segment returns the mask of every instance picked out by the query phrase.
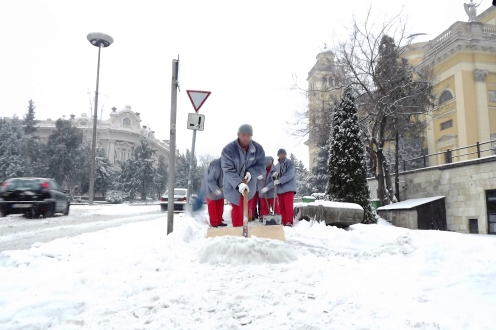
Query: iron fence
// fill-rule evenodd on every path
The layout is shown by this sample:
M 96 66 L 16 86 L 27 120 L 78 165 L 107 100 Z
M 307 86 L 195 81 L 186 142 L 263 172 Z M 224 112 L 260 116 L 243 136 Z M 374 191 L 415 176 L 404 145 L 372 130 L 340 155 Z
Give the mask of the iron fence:
M 459 161 L 461 157 L 469 156 L 477 154 L 477 158 L 485 157 L 492 155 L 496 155 L 496 140 L 492 140 L 486 142 L 478 143 L 466 146 L 430 154 L 426 154 L 422 156 L 400 161 L 399 172 L 405 172 L 411 170 L 430 167 L 429 162 L 430 157 L 436 157 L 441 156 L 444 161 L 444 164 L 448 164 Z M 391 166 L 396 164 L 389 164 Z M 487 147 L 488 143 L 490 147 Z

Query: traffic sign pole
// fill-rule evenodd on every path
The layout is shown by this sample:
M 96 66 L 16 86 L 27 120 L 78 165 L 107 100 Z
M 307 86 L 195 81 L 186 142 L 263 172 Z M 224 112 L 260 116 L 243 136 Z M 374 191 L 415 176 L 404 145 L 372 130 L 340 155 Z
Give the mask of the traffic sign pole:
M 187 208 L 191 205 L 190 199 L 191 195 L 192 181 L 192 177 L 193 163 L 195 155 L 195 150 L 196 136 L 197 130 L 201 128 L 199 124 L 193 127 L 193 134 L 191 151 L 188 175 L 187 192 Z M 193 106 L 196 114 L 209 96 L 210 96 L 211 92 L 203 91 L 191 90 L 187 90 L 187 93 Z
M 188 208 L 190 204 L 191 206 L 190 199 L 191 195 L 192 177 L 191 179 L 192 175 L 193 164 L 195 153 L 195 149 L 196 137 L 197 129 L 194 129 L 193 132 L 192 144 L 190 158 L 189 168 L 188 177 L 187 196 Z

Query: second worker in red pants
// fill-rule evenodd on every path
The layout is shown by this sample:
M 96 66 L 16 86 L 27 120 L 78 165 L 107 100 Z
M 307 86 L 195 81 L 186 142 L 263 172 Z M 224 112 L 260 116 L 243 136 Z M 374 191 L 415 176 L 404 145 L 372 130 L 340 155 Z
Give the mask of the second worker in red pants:
M 296 174 L 295 165 L 292 160 L 287 158 L 287 154 L 285 149 L 279 149 L 278 154 L 278 163 L 276 166 L 274 176 L 274 185 L 277 185 L 277 189 L 279 206 L 282 218 L 282 224 L 286 226 L 293 226 L 294 210 L 294 196 L 296 192 Z
M 232 210 L 231 217 L 234 228 L 243 226 L 243 192 L 248 191 L 249 206 L 249 210 L 253 210 L 253 203 L 257 203 L 254 197 L 257 189 L 257 177 L 265 172 L 265 155 L 264 150 L 261 145 L 252 140 L 253 130 L 250 125 L 245 124 L 240 127 L 238 131 L 238 138 L 234 141 L 228 144 L 222 151 L 221 162 L 224 178 L 223 192 L 225 197 L 232 205 Z M 244 181 L 248 182 L 245 185 Z
M 222 190 L 223 182 L 223 175 L 220 158 L 214 160 L 210 163 L 203 180 L 201 188 L 206 197 L 207 204 L 211 227 L 227 226 L 227 224 L 223 223 L 224 199 Z

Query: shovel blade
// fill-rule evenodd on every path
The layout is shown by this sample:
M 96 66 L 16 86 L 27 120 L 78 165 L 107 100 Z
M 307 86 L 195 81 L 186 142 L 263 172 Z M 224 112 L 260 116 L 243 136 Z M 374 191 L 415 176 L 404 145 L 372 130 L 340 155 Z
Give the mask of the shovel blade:
M 279 240 L 285 242 L 284 230 L 283 226 L 250 226 L 248 233 L 248 238 L 254 236 L 261 238 L 265 238 Z M 243 227 L 223 227 L 221 228 L 212 228 L 208 229 L 207 234 L 207 238 L 211 237 L 230 236 L 236 236 L 243 237 Z
M 264 226 L 275 225 L 281 225 L 282 220 L 282 216 L 280 215 L 275 214 L 273 215 L 267 215 L 263 217 L 263 224 Z

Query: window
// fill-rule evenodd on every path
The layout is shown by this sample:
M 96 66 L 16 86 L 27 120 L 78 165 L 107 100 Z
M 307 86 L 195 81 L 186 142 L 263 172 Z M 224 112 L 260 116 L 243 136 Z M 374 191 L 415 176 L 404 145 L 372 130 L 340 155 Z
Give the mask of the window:
M 453 120 L 451 120 L 441 123 L 441 130 L 445 130 L 449 128 L 453 127 Z
M 322 84 L 323 86 L 327 86 L 327 79 L 328 78 L 324 77 L 322 79 Z
M 448 90 L 445 90 L 441 95 L 439 99 L 439 105 L 440 105 L 448 101 L 453 99 L 453 97 L 452 93 Z
M 496 133 L 490 135 L 490 140 L 492 141 L 491 143 L 491 147 L 493 155 L 496 155 Z
M 80 121 L 79 125 L 82 126 L 88 126 L 88 122 L 85 120 L 81 120 L 83 121 Z
M 122 122 L 124 124 L 122 125 L 131 126 L 131 120 L 128 118 L 124 118 Z

